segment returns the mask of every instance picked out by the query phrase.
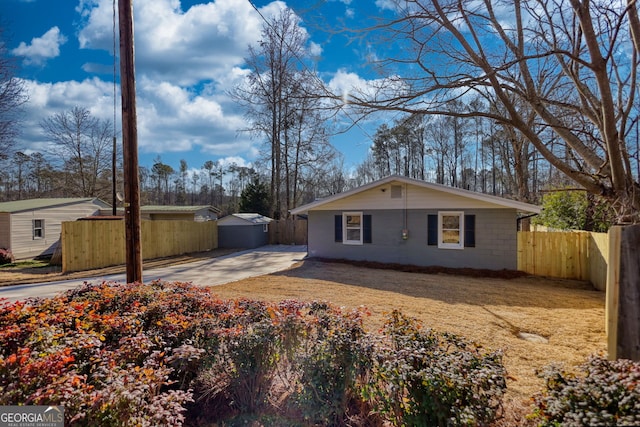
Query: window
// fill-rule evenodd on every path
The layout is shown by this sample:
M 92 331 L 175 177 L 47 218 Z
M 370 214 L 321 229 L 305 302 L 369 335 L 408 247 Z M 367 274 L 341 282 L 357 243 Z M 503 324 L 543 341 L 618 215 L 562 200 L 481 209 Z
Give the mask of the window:
M 363 215 L 362 212 L 346 212 L 341 215 L 335 215 L 334 232 L 334 241 L 344 243 L 342 244 L 361 245 L 364 243 L 372 243 L 372 224 L 371 215 Z
M 263 224 L 263 231 L 264 233 L 268 233 L 268 224 L 264 223 L 266 224 Z
M 464 215 L 464 213 L 459 211 L 442 211 L 435 215 L 428 215 L 428 245 L 433 245 L 443 249 L 462 249 L 465 247 L 475 247 L 475 215 Z
M 42 219 L 34 219 L 32 223 L 33 233 L 33 238 L 34 240 L 39 239 L 43 239 L 45 234 L 44 233 L 44 220 Z
M 363 244 L 362 237 L 363 236 L 362 229 L 362 212 L 348 212 L 343 214 L 343 228 L 344 232 L 343 239 L 343 243 L 348 244 Z
M 463 244 L 464 228 L 464 220 L 462 212 L 445 212 L 438 212 L 438 247 L 448 249 L 461 249 L 465 246 Z

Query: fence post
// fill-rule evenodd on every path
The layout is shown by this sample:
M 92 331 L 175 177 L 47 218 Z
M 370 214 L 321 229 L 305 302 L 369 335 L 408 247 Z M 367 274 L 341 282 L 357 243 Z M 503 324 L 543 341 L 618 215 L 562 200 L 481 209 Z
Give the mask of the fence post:
M 607 266 L 606 295 L 605 326 L 605 331 L 607 336 L 608 358 L 614 361 L 617 357 L 617 326 L 619 297 L 620 249 L 620 243 L 622 226 L 613 226 L 608 230 L 609 246 L 609 252 Z
M 636 361 L 640 360 L 640 285 L 640 253 L 638 249 L 640 245 L 640 225 L 622 226 L 620 231 L 619 254 L 619 262 L 614 265 L 619 265 L 617 299 L 617 313 L 615 339 L 615 358 L 628 359 Z M 610 339 L 610 348 L 613 344 Z

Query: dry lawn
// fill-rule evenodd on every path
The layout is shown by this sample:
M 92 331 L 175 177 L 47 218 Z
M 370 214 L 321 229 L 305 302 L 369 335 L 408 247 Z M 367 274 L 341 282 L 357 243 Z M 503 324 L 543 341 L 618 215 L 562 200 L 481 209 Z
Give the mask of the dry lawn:
M 508 396 L 511 400 L 525 401 L 544 386 L 534 371 L 553 363 L 561 363 L 568 367 L 579 365 L 591 354 L 602 352 L 607 348 L 604 329 L 605 311 L 605 294 L 591 289 L 583 283 L 530 277 L 507 280 L 503 279 L 466 277 L 441 274 L 423 274 L 374 269 L 314 260 L 307 260 L 286 271 L 271 275 L 252 278 L 212 288 L 213 293 L 223 298 L 244 297 L 263 300 L 277 301 L 291 299 L 327 301 L 346 308 L 365 306 L 371 314 L 364 322 L 368 330 L 375 331 L 383 324 L 385 313 L 397 308 L 407 315 L 420 319 L 428 327 L 461 335 L 487 348 L 504 350 L 504 363 L 509 373 Z M 534 343 L 517 337 L 518 332 L 534 333 L 547 339 L 548 343 Z

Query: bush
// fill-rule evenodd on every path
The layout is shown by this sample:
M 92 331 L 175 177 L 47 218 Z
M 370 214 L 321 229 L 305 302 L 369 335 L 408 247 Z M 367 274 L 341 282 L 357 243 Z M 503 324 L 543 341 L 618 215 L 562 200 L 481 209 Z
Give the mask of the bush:
M 212 296 L 209 291 L 189 284 L 156 282 L 144 285 L 107 283 L 83 286 L 58 297 L 11 303 L 0 301 L 0 405 L 35 404 L 65 406 L 65 426 L 106 426 L 134 425 L 151 426 L 209 425 L 259 420 L 267 425 L 382 425 L 387 422 L 406 425 L 437 425 L 484 424 L 493 418 L 505 382 L 499 353 L 486 353 L 458 338 L 420 330 L 416 323 L 394 312 L 380 341 L 365 333 L 362 324 L 363 309 L 345 312 L 327 303 L 288 301 L 271 303 L 241 299 L 226 301 Z
M 16 260 L 15 259 L 10 249 L 0 248 L 0 265 L 8 264 L 12 263 Z
M 556 367 L 550 367 L 538 375 L 545 380 L 546 386 L 543 392 L 534 397 L 536 410 L 531 416 L 542 426 L 633 426 L 640 425 L 640 363 L 627 360 L 609 361 L 600 357 L 592 356 L 585 364 L 580 367 L 581 375 L 566 372 Z
M 424 330 L 416 320 L 408 318 L 393 310 L 384 328 L 384 336 L 373 370 L 374 385 L 364 388 L 365 395 L 374 400 L 381 414 L 395 425 L 432 425 L 437 426 L 488 425 L 496 419 L 506 387 L 505 374 L 501 354 L 488 352 L 451 334 L 439 334 L 431 330 Z
M 199 342 L 207 355 L 204 365 L 195 382 L 197 393 L 211 407 L 238 417 L 244 414 L 274 413 L 287 419 L 287 424 L 304 423 L 315 425 L 344 425 L 353 398 L 358 398 L 357 375 L 365 341 L 359 311 L 344 314 L 338 309 L 328 304 L 315 302 L 282 301 L 279 305 L 246 300 L 236 301 L 237 311 L 222 317 L 222 323 L 208 326 L 208 335 Z
M 177 361 L 181 355 L 171 351 L 170 342 L 189 327 L 189 309 L 207 296 L 185 284 L 175 284 L 163 289 L 163 284 L 141 285 L 123 285 L 105 283 L 95 286 L 87 285 L 64 295 L 49 299 L 35 299 L 24 302 L 0 304 L 0 405 L 30 404 L 47 405 L 64 405 L 66 426 L 86 425 L 117 426 L 123 425 L 178 426 L 184 422 L 184 405 L 193 398 L 189 389 L 179 389 L 175 379 L 184 376 L 175 366 L 188 366 Z M 177 300 L 186 302 L 180 308 L 167 302 Z M 151 313 L 155 313 L 153 325 L 148 321 Z M 180 299 L 181 294 L 189 296 Z
M 294 370 L 299 377 L 300 387 L 295 391 L 293 406 L 302 414 L 305 421 L 314 425 L 339 425 L 349 418 L 366 416 L 367 414 L 357 413 L 363 404 L 360 399 L 358 390 L 361 384 L 366 383 L 368 364 L 372 354 L 371 339 L 363 332 L 361 310 L 343 314 L 330 305 L 316 302 L 308 306 L 309 314 L 313 316 L 311 322 L 307 321 L 303 336 L 304 340 L 297 348 L 295 355 L 292 359 Z

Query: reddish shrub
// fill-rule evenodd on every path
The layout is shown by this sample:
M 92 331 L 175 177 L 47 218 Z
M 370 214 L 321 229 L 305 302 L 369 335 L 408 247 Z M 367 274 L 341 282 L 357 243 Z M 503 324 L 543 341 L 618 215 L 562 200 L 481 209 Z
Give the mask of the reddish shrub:
M 12 263 L 16 260 L 15 259 L 10 249 L 0 248 L 0 265 L 8 264 Z

